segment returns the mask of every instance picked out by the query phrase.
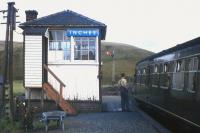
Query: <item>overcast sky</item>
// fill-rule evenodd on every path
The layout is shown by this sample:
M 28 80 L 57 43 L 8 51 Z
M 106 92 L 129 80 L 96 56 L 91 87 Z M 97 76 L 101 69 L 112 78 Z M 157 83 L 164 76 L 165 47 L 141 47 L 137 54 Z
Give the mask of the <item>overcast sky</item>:
M 113 42 L 117 42 L 130 44 L 135 46 L 155 52 L 158 52 L 184 42 L 200 36 L 200 0 L 15 0 L 15 7 L 19 9 L 18 15 L 21 16 L 17 20 L 21 22 L 25 22 L 25 10 L 37 10 L 39 14 L 38 17 L 46 16 L 47 15 L 58 12 L 68 9 L 84 15 L 91 18 L 104 23 L 107 25 L 107 32 L 106 41 Z M 5 25 L 0 25 L 0 40 L 5 40 Z M 12 0 L 0 0 L 0 9 L 7 9 L 7 2 L 10 2 Z M 15 33 L 13 38 L 17 41 L 22 41 L 22 35 Z M 3 14 L 0 14 L 0 22 L 4 22 L 7 20 L 2 18 Z M 22 31 L 18 28 L 15 32 L 21 33 Z

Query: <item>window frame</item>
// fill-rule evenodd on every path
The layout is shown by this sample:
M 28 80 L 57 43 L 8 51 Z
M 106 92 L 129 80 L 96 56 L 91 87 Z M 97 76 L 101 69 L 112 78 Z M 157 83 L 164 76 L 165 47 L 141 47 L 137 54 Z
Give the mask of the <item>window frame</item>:
M 96 58 L 97 46 L 96 37 L 74 37 L 74 60 L 77 61 L 96 61 L 97 57 Z M 87 52 L 87 58 L 85 59 L 83 59 L 83 54 L 81 53 L 86 52 Z M 77 50 L 76 48 L 77 44 L 75 43 L 79 42 L 80 44 L 80 49 Z M 82 43 L 84 42 L 87 42 L 87 48 L 85 49 L 83 49 L 83 46 L 86 45 Z M 93 45 L 93 47 L 91 47 L 90 42 L 91 42 L 95 43 Z M 79 53 L 78 53 L 80 57 L 77 57 L 77 58 L 76 60 L 76 55 L 78 56 L 77 53 L 75 52 L 81 52 Z M 94 57 L 89 57 L 92 56 Z
M 70 63 L 75 64 L 89 64 L 87 63 L 97 64 L 99 61 L 99 45 L 98 47 L 99 41 L 99 36 L 82 36 L 78 38 L 87 38 L 85 39 L 84 39 L 86 44 L 85 47 L 85 48 L 76 49 L 77 50 L 81 50 L 79 53 L 81 57 L 80 56 L 78 60 L 76 60 L 75 45 L 76 44 L 75 39 L 75 38 L 79 36 L 66 36 L 65 31 L 66 33 L 66 29 L 50 29 L 48 32 L 53 35 L 49 35 L 48 42 L 48 58 L 49 56 L 48 62 L 54 64 L 66 64 Z M 56 35 L 58 31 L 59 33 L 57 34 L 61 35 L 61 37 L 57 37 Z M 84 55 L 86 56 L 85 60 L 82 60 Z M 66 42 L 66 45 L 70 45 L 70 46 L 65 46 L 65 44 Z M 88 54 L 84 54 L 85 51 Z M 65 49 L 67 48 L 67 52 Z M 60 33 L 61 31 L 62 33 L 62 34 Z M 66 51 L 66 53 L 64 52 Z M 53 37 L 50 37 L 51 36 Z M 61 39 L 63 40 L 60 40 Z M 54 43 L 56 44 L 53 44 Z M 81 46 L 82 48 L 82 45 Z
M 163 68 L 163 72 L 165 73 L 169 72 L 169 70 L 168 63 L 164 63 Z
M 158 64 L 154 65 L 154 73 L 158 73 L 158 65 L 156 65 Z
M 177 60 L 176 63 L 176 72 L 181 72 L 182 65 L 182 61 L 181 60 Z

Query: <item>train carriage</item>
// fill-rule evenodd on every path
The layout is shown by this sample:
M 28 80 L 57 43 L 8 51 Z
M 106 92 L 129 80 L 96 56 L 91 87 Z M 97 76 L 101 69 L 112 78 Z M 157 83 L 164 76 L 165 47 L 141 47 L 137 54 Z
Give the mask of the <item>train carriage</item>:
M 171 115 L 172 116 L 177 118 L 197 128 L 200 128 L 200 37 L 184 43 L 158 53 L 148 57 L 138 62 L 136 66 L 135 73 L 135 78 L 136 90 L 135 99 L 141 103 L 150 105 L 155 108 Z

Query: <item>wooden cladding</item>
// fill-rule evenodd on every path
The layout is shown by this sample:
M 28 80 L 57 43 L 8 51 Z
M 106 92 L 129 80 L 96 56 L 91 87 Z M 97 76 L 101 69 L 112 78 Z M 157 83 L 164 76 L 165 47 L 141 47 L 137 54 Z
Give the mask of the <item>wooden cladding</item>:
M 24 70 L 25 77 L 25 87 L 42 87 L 42 36 L 25 36 L 25 40 L 24 57 L 25 60 L 24 61 L 25 67 L 24 65 L 25 71 Z

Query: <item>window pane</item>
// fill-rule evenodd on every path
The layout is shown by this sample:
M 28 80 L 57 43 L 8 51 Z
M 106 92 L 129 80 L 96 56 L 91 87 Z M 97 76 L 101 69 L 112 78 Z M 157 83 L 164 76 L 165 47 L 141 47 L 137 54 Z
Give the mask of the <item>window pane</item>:
M 95 60 L 96 58 L 96 52 L 95 54 L 96 50 L 96 45 L 95 47 L 96 42 L 96 38 L 94 37 L 90 37 L 89 40 L 89 60 Z
M 181 61 L 177 61 L 176 66 L 176 72 L 180 72 L 181 70 Z
M 158 66 L 156 65 L 155 64 L 154 73 L 157 73 L 158 71 Z
M 82 60 L 88 60 L 88 50 L 82 50 L 81 54 L 82 56 Z
M 199 58 L 195 57 L 193 58 L 194 62 L 193 64 L 194 64 L 193 68 L 194 70 L 198 70 L 198 59 Z
M 76 52 L 75 50 L 74 56 L 75 60 L 81 60 L 81 52 L 82 51 L 78 50 Z
M 68 43 L 66 42 L 62 42 L 63 55 L 64 57 L 63 56 L 64 60 L 70 60 L 71 55 L 70 51 L 71 53 L 71 46 L 69 42 Z
M 91 49 L 95 50 L 95 41 L 90 41 L 89 44 L 89 49 Z
M 49 31 L 49 40 L 54 41 L 63 41 L 64 39 L 64 31 Z
M 75 41 L 75 45 L 74 49 L 75 55 L 75 60 L 95 60 L 95 59 L 96 53 L 95 55 L 96 49 L 95 45 L 96 43 L 96 38 L 94 37 L 75 37 L 74 39 Z
M 56 35 L 55 31 L 49 31 L 49 40 L 56 40 Z
M 169 70 L 170 72 L 174 72 L 175 68 L 175 64 L 172 60 L 172 62 L 170 62 L 169 66 Z
M 81 37 L 75 37 L 75 39 L 74 37 L 75 41 L 80 41 L 81 39 Z
M 70 42 L 71 38 L 67 36 L 64 36 L 64 41 L 66 42 Z
M 61 42 L 58 42 L 58 45 L 57 50 L 62 50 L 62 47 Z
M 80 37 L 82 41 L 88 41 L 88 37 Z
M 143 69 L 143 74 L 146 74 L 146 69 Z
M 168 72 L 168 65 L 166 63 L 164 66 L 164 72 Z
M 49 42 L 49 50 L 58 50 L 58 48 L 59 42 Z
M 92 41 L 96 41 L 96 37 L 90 37 L 89 40 Z
M 193 70 L 193 60 L 192 57 L 189 61 L 189 71 Z
M 77 41 L 74 47 L 76 51 L 77 50 L 81 50 L 81 42 Z
M 96 56 L 95 51 L 95 50 L 92 51 L 91 49 L 89 52 L 89 60 L 95 60 L 95 54 Z
M 64 39 L 63 40 L 64 35 L 63 37 L 63 31 L 56 31 L 56 38 L 57 36 L 56 40 L 63 41 Z
M 88 41 L 82 41 L 82 50 L 88 50 Z
M 163 64 L 160 64 L 160 68 L 159 66 L 160 70 L 160 73 L 163 73 L 164 69 L 163 68 Z

